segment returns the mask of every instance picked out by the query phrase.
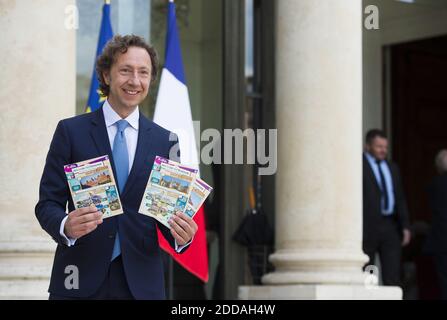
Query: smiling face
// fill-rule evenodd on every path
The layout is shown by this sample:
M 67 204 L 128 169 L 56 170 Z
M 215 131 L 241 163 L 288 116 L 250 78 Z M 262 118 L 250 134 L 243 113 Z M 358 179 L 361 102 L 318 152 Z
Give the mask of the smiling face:
M 151 59 L 149 54 L 144 48 L 136 47 L 129 47 L 126 53 L 117 53 L 115 61 L 111 67 L 110 72 L 103 74 L 106 84 L 111 88 L 108 96 L 108 100 L 113 109 L 124 118 L 135 110 L 136 106 L 140 104 L 146 97 L 149 91 L 151 80 Z

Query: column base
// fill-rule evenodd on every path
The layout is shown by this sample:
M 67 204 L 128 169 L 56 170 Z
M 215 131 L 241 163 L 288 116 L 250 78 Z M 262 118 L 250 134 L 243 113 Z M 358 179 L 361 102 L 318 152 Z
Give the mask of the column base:
M 299 250 L 279 250 L 269 256 L 269 260 L 275 265 L 275 271 L 267 274 L 262 277 L 262 283 L 265 285 L 308 285 L 317 284 L 340 285 L 364 285 L 367 274 L 361 271 L 363 266 L 369 259 L 362 251 L 354 252 L 347 250 L 313 249 Z
M 267 286 L 239 286 L 238 298 L 242 300 L 402 300 L 402 289 L 399 287 L 384 286 L 366 287 L 363 285 L 310 285 L 283 285 Z
M 55 244 L 46 239 L 36 239 L 31 241 L 16 242 L 6 241 L 0 241 L 0 300 L 20 300 L 24 299 L 29 300 L 40 299 L 45 300 L 49 298 L 48 289 L 55 248 Z
M 37 279 L 20 279 L 8 280 L 0 279 L 0 300 L 48 300 L 49 296 L 48 289 L 49 283 L 49 279 L 45 279 L 41 280 Z

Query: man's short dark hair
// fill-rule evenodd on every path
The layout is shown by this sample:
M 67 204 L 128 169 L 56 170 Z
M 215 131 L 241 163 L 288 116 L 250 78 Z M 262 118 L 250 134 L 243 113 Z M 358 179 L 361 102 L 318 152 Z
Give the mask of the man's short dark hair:
M 109 96 L 110 87 L 106 83 L 103 74 L 105 72 L 110 72 L 112 66 L 115 62 L 117 53 L 125 54 L 130 47 L 137 47 L 145 49 L 148 53 L 150 57 L 152 66 L 151 71 L 151 82 L 155 82 L 158 72 L 158 61 L 157 54 L 154 48 L 149 45 L 143 38 L 135 35 L 127 35 L 123 36 L 119 35 L 115 35 L 112 39 L 108 41 L 101 54 L 96 61 L 96 71 L 99 82 L 100 89 L 105 96 Z
M 372 129 L 367 132 L 365 140 L 366 144 L 370 145 L 375 138 L 378 137 L 385 139 L 387 139 L 385 132 L 379 129 Z

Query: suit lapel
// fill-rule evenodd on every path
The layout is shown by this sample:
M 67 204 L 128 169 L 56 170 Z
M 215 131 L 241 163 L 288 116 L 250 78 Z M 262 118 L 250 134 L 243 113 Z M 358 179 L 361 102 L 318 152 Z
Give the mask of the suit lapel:
M 371 179 L 379 192 L 381 192 L 381 190 L 377 180 L 369 162 L 365 155 L 363 155 L 364 169 L 365 167 L 366 172 L 369 177 L 369 179 Z
M 152 125 L 150 121 L 144 117 L 144 116 L 140 111 L 139 123 L 138 138 L 137 147 L 132 168 L 123 191 L 122 198 L 126 195 L 141 170 L 149 170 L 146 161 L 152 145 L 154 139 L 151 139 L 151 133 Z
M 92 120 L 92 127 L 90 132 L 100 156 L 104 155 L 108 155 L 109 157 L 113 172 L 115 177 L 117 176 L 116 174 L 112 151 L 110 145 L 110 143 L 108 135 L 103 112 L 102 107 L 93 113 L 95 114 Z

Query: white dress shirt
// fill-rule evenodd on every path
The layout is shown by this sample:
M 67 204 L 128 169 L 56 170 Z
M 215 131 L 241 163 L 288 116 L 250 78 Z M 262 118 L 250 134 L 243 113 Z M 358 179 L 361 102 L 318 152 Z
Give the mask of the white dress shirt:
M 376 159 L 369 153 L 365 151 L 365 155 L 368 161 L 373 172 L 377 182 L 380 187 L 385 183 L 387 192 L 388 200 L 388 208 L 385 208 L 385 202 L 384 197 L 381 198 L 382 214 L 386 216 L 393 214 L 395 205 L 395 200 L 394 189 L 391 171 L 386 161 L 380 161 L 380 164 L 377 164 Z M 378 166 L 380 165 L 385 181 L 381 181 L 380 173 Z
M 126 138 L 126 142 L 128 151 L 129 161 L 129 174 L 130 172 L 134 161 L 138 140 L 139 118 L 140 114 L 138 105 L 133 112 L 127 117 L 125 119 L 129 124 L 124 132 Z M 112 108 L 107 99 L 102 108 L 110 144 L 111 150 L 113 150 L 113 145 L 115 137 L 117 130 L 116 122 L 122 119 Z M 65 235 L 64 230 L 65 225 L 68 215 L 61 222 L 60 230 L 60 234 L 66 241 L 67 246 L 70 246 L 74 245 L 77 239 L 73 239 L 69 238 Z M 178 246 L 175 240 L 175 249 L 178 253 L 185 247 L 189 245 L 192 240 L 186 244 L 182 246 Z

